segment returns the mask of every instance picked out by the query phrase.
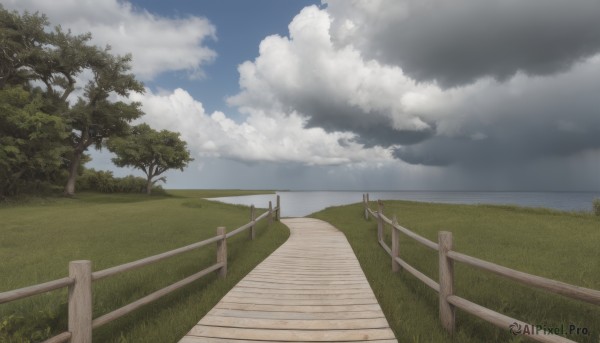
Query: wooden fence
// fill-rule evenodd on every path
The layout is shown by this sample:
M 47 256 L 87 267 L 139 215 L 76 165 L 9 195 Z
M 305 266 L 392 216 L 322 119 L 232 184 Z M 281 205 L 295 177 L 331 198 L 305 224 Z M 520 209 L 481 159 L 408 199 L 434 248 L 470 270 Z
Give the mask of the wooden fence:
M 62 342 L 81 343 L 90 343 L 92 339 L 92 330 L 121 317 L 172 292 L 189 284 L 214 271 L 218 272 L 219 277 L 224 278 L 227 272 L 227 239 L 250 228 L 249 239 L 255 239 L 255 224 L 266 218 L 270 224 L 273 220 L 280 221 L 280 198 L 278 194 L 275 208 L 269 200 L 269 210 L 257 217 L 255 215 L 255 206 L 250 207 L 250 221 L 238 228 L 227 233 L 225 227 L 218 227 L 214 237 L 176 249 L 128 263 L 98 271 L 92 273 L 92 262 L 88 260 L 73 261 L 69 262 L 69 276 L 60 279 L 18 289 L 0 293 L 0 304 L 63 288 L 68 286 L 68 331 L 59 334 L 45 341 L 44 343 L 58 343 Z M 120 308 L 94 319 L 92 317 L 92 282 L 155 263 L 171 257 L 203 247 L 213 243 L 217 244 L 216 263 L 192 275 Z
M 470 314 L 487 321 L 508 331 L 512 324 L 518 327 L 533 326 L 521 321 L 504 315 L 455 295 L 454 284 L 454 262 L 460 262 L 533 287 L 588 303 L 600 306 L 600 291 L 572 285 L 562 282 L 518 271 L 493 263 L 476 258 L 453 250 L 453 240 L 451 232 L 443 231 L 438 232 L 438 243 L 431 241 L 399 225 L 395 217 L 391 220 L 383 214 L 384 206 L 381 200 L 377 200 L 378 210 L 374 211 L 369 208 L 369 194 L 363 194 L 364 215 L 366 220 L 371 216 L 377 219 L 377 235 L 379 243 L 391 258 L 391 268 L 394 273 L 403 268 L 435 291 L 439 293 L 439 314 L 441 323 L 445 330 L 452 334 L 455 328 L 455 308 L 458 308 Z M 400 258 L 399 236 L 400 232 L 429 248 L 438 252 L 439 258 L 439 283 L 421 272 Z M 564 337 L 544 332 L 532 332 L 524 336 L 539 342 L 575 342 Z M 390 248 L 384 241 L 384 227 L 387 223 L 392 229 L 392 247 Z

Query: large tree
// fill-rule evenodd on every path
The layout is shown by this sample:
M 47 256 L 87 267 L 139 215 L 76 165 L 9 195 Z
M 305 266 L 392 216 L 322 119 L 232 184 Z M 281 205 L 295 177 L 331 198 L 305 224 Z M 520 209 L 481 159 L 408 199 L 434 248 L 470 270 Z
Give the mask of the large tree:
M 107 47 L 106 51 L 98 52 L 97 57 L 90 69 L 94 75 L 85 88 L 85 93 L 67 113 L 68 118 L 74 131 L 71 136 L 71 142 L 73 149 L 69 165 L 69 175 L 64 191 L 67 196 L 75 193 L 75 183 L 82 157 L 89 147 L 94 145 L 97 149 L 101 149 L 103 140 L 110 137 L 126 135 L 129 130 L 129 123 L 142 115 L 139 103 L 133 102 L 116 101 L 112 100 L 114 95 L 125 97 L 132 91 L 140 92 L 144 91 L 142 84 L 134 79 L 134 75 L 126 73 L 130 68 L 131 56 L 114 56 L 110 54 Z
M 62 167 L 67 167 L 69 175 L 63 192 L 68 195 L 74 194 L 76 177 L 85 153 L 92 144 L 99 149 L 104 139 L 113 136 L 123 135 L 128 132 L 130 122 L 140 116 L 139 104 L 115 100 L 127 96 L 132 91 L 143 92 L 143 85 L 129 73 L 131 56 L 112 56 L 109 47 L 102 49 L 90 44 L 91 34 L 75 35 L 58 27 L 49 30 L 47 18 L 43 15 L 5 11 L 0 4 L 0 89 L 19 86 L 26 92 L 41 94 L 37 113 L 45 113 L 51 116 L 60 116 L 67 125 L 63 128 L 69 135 L 61 142 L 71 150 L 61 156 Z M 5 134 L 21 140 L 23 147 L 28 144 L 28 140 L 22 141 L 22 136 L 39 133 L 40 125 L 30 125 L 28 134 L 22 131 L 26 129 L 21 127 L 19 132 L 7 129 Z M 74 99 L 76 89 L 83 89 L 83 93 Z M 24 104 L 8 104 L 14 108 Z M 31 141 L 33 148 L 38 143 Z
M 153 130 L 148 124 L 141 124 L 132 128 L 130 135 L 125 137 L 118 137 L 112 138 L 107 141 L 108 148 L 111 152 L 115 153 L 117 157 L 112 159 L 113 163 L 120 167 L 130 166 L 141 170 L 146 174 L 147 182 L 146 190 L 148 195 L 151 195 L 152 186 L 159 181 L 165 181 L 165 177 L 158 177 L 169 169 L 178 169 L 182 171 L 193 159 L 186 147 L 186 142 L 179 138 L 179 133 L 163 130 L 159 131 Z
M 0 195 L 15 195 L 21 189 L 35 187 L 57 181 L 64 166 L 64 155 L 68 152 L 67 139 L 71 130 L 65 117 L 61 115 L 66 108 L 64 99 L 72 92 L 61 73 L 72 73 L 69 68 L 81 69 L 81 61 L 71 61 L 71 64 L 60 63 L 59 54 L 60 49 L 54 49 L 56 41 L 72 42 L 68 45 L 74 46 L 86 38 L 65 33 L 59 27 L 48 33 L 45 29 L 48 23 L 44 15 L 26 13 L 22 15 L 4 10 L 0 4 Z M 53 92 L 55 86 L 59 91 Z

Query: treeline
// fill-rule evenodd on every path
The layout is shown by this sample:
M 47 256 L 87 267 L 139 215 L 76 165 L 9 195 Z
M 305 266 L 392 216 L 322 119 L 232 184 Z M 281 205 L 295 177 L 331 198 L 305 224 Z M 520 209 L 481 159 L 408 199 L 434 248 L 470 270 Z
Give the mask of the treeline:
M 77 183 L 78 175 L 85 175 L 83 165 L 89 158 L 86 153 L 90 147 L 98 149 L 107 147 L 119 156 L 113 160 L 117 165 L 138 168 L 146 174 L 142 191 L 149 193 L 156 182 L 163 180 L 160 175 L 170 168 L 183 169 L 191 160 L 185 141 L 179 140 L 179 134 L 164 130 L 159 132 L 144 124 L 132 127 L 130 123 L 143 115 L 139 103 L 119 100 L 126 99 L 130 92 L 144 92 L 144 86 L 130 72 L 131 55 L 120 56 L 112 54 L 109 46 L 102 48 L 90 44 L 91 34 L 75 35 L 59 26 L 52 28 L 45 15 L 6 11 L 0 4 L 0 199 L 24 192 L 37 192 L 61 187 L 65 195 L 74 195 L 77 186 L 89 189 L 90 183 Z M 137 187 L 108 187 L 114 189 L 137 189 Z M 87 171 L 87 175 L 99 174 L 95 171 Z M 132 184 L 141 182 L 125 178 Z

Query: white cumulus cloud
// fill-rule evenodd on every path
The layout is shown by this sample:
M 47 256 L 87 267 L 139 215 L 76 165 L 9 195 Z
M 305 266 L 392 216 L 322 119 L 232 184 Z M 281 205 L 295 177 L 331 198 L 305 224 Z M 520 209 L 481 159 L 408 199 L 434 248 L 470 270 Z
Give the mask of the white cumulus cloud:
M 123 55 L 129 53 L 133 56 L 132 70 L 141 80 L 149 80 L 161 73 L 172 71 L 186 71 L 192 77 L 202 76 L 202 66 L 216 58 L 216 52 L 203 45 L 206 39 L 215 38 L 216 29 L 207 18 L 192 16 L 177 18 L 163 17 L 135 7 L 128 2 L 115 0 L 54 0 L 50 1 L 40 0 L 7 0 L 2 3 L 8 10 L 39 12 L 47 15 L 52 26 L 60 24 L 64 29 L 70 29 L 77 34 L 92 32 L 92 43 L 102 47 L 110 45 L 115 53 Z
M 202 103 L 196 100 L 184 89 L 177 89 L 172 92 L 161 94 L 155 94 L 149 90 L 144 94 L 132 94 L 130 98 L 141 103 L 145 115 L 140 119 L 157 129 L 165 129 L 181 133 L 183 139 L 187 141 L 191 150 L 198 155 L 205 157 L 220 157 L 250 162 L 262 161 L 281 162 L 296 162 L 309 165 L 340 165 L 368 161 L 379 162 L 392 160 L 391 149 L 378 147 L 366 148 L 361 144 L 355 142 L 355 134 L 347 132 L 327 132 L 320 128 L 306 128 L 306 119 L 294 113 L 287 115 L 257 111 L 253 111 L 244 123 L 237 123 L 229 118 L 222 112 L 217 111 L 210 114 L 205 111 Z

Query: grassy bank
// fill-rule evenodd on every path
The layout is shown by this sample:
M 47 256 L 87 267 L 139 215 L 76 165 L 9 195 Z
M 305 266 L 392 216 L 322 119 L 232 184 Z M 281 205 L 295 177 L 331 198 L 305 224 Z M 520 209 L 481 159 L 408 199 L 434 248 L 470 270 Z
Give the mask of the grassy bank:
M 433 204 L 399 201 L 386 201 L 384 212 L 390 216 L 396 213 L 400 224 L 433 241 L 437 241 L 437 232 L 443 230 L 453 232 L 455 250 L 518 270 L 589 288 L 600 289 L 600 218 L 591 215 L 504 206 L 484 206 Z M 454 337 L 447 335 L 441 328 L 438 318 L 438 295 L 407 272 L 392 274 L 390 258 L 376 241 L 376 220 L 364 220 L 362 204 L 328 208 L 311 216 L 330 222 L 346 234 L 389 321 L 399 340 L 405 342 L 520 342 L 522 338 L 511 335 L 507 329 L 500 329 L 457 309 L 457 330 Z M 580 342 L 600 342 L 600 308 L 531 288 L 461 264 L 455 263 L 455 292 L 460 296 L 501 313 L 533 324 L 554 327 L 573 324 L 590 331 L 590 335 L 574 335 L 567 338 Z M 412 265 L 435 280 L 438 280 L 437 253 L 400 234 L 400 255 Z M 386 240 L 391 247 L 389 227 L 386 231 Z M 372 203 L 371 208 L 376 209 L 376 204 Z
M 74 199 L 48 199 L 24 205 L 0 207 L 0 292 L 67 276 L 68 261 L 89 258 L 93 263 L 93 270 L 98 270 L 166 251 L 214 236 L 218 225 L 233 229 L 250 220 L 248 207 L 223 204 L 201 199 L 207 197 L 249 194 L 245 191 L 173 191 L 164 196 L 80 194 Z M 257 264 L 285 241 L 289 233 L 283 225 L 276 223 L 269 227 L 263 222 L 257 226 L 257 239 L 251 242 L 244 233 L 228 239 L 229 269 L 227 279 L 219 280 L 212 274 L 160 300 L 93 332 L 96 342 L 176 342 L 231 288 Z M 216 254 L 214 246 L 208 246 L 159 263 L 94 283 L 94 317 L 104 314 L 196 272 L 214 263 Z M 0 342 L 26 342 L 28 338 L 34 341 L 47 335 L 48 331 L 59 332 L 66 329 L 66 290 L 61 290 L 6 304 L 0 306 Z M 255 204 L 262 208 L 266 204 Z

